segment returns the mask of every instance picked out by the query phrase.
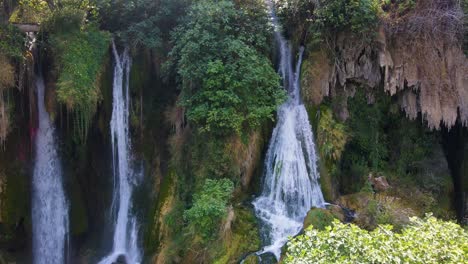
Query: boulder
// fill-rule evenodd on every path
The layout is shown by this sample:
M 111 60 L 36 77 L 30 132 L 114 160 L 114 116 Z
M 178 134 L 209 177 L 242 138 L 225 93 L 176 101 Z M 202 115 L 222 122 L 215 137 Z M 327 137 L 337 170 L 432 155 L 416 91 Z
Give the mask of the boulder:
M 384 176 L 382 176 L 375 178 L 374 177 L 372 173 L 370 173 L 368 177 L 368 180 L 371 184 L 374 191 L 375 192 L 383 192 L 389 189 L 390 187 L 389 183 L 388 182 Z

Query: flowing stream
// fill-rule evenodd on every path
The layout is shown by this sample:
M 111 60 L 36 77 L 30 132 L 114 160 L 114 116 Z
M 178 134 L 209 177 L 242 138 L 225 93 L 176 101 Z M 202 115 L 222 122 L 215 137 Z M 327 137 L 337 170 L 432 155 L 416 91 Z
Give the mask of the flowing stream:
M 131 204 L 133 188 L 136 183 L 136 174 L 131 165 L 131 145 L 129 131 L 129 108 L 130 104 L 129 87 L 129 80 L 131 64 L 131 60 L 127 48 L 120 56 L 118 53 L 114 43 L 113 50 L 115 61 L 114 70 L 113 93 L 113 110 L 110 124 L 112 145 L 114 183 L 113 201 L 112 205 L 115 225 L 112 252 L 98 263 L 103 264 L 121 263 L 136 264 L 141 262 L 141 256 L 138 247 L 138 239 L 136 218 L 131 215 Z
M 62 180 L 62 170 L 60 160 L 58 156 L 54 129 L 49 116 L 45 108 L 44 96 L 45 90 L 45 85 L 42 76 L 37 76 L 36 79 L 38 114 L 39 124 L 36 140 L 36 144 L 35 163 L 32 184 L 32 207 L 33 263 L 40 264 L 62 264 L 67 263 L 69 221 L 68 214 L 68 203 L 64 191 Z
M 283 81 L 283 87 L 289 92 L 289 99 L 278 109 L 278 123 L 274 129 L 265 161 L 263 189 L 261 194 L 253 203 L 257 217 L 261 220 L 264 239 L 267 244 L 257 255 L 270 252 L 279 260 L 282 248 L 287 241 L 289 236 L 295 236 L 302 228 L 304 219 L 311 207 L 323 207 L 325 203 L 318 180 L 319 176 L 317 168 L 317 157 L 315 149 L 314 138 L 307 112 L 300 98 L 300 72 L 303 50 L 301 46 L 295 70 L 293 70 L 293 58 L 290 46 L 281 34 L 272 3 L 268 2 L 275 28 L 275 39 L 280 50 L 280 60 L 279 71 Z

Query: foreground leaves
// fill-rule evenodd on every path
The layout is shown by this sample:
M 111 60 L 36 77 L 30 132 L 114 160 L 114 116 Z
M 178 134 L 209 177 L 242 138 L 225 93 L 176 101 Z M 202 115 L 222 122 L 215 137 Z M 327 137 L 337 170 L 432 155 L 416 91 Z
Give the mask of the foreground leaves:
M 392 226 L 381 226 L 370 233 L 352 224 L 344 224 L 336 220 L 333 224 L 322 231 L 309 227 L 304 234 L 293 239 L 289 242 L 285 263 L 464 263 L 468 257 L 468 233 L 455 223 L 438 220 L 430 215 L 424 219 L 410 218 L 410 225 L 403 229 L 401 233 L 392 232 Z

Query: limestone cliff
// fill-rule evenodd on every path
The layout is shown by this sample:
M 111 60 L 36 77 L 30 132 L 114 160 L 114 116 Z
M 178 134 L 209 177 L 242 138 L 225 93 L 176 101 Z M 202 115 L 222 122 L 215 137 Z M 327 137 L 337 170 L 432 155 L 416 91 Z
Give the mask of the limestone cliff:
M 335 38 L 332 48 L 325 49 L 311 54 L 312 65 L 303 69 L 308 72 L 303 80 L 303 94 L 305 99 L 315 104 L 320 103 L 324 96 L 338 97 L 342 95 L 349 96 L 353 95 L 354 87 L 358 84 L 362 84 L 371 89 L 384 89 L 390 96 L 397 96 L 400 105 L 410 119 L 415 119 L 420 113 L 430 128 L 438 129 L 443 125 L 450 128 L 455 125 L 458 117 L 463 126 L 468 126 L 468 61 L 462 49 L 462 37 L 456 32 L 463 32 L 462 15 L 457 9 L 438 10 L 430 6 L 423 6 L 418 11 L 396 22 L 383 21 L 373 41 L 369 41 L 348 32 L 341 32 Z M 346 104 L 339 115 L 343 119 L 347 119 Z M 371 92 L 368 99 L 372 101 Z

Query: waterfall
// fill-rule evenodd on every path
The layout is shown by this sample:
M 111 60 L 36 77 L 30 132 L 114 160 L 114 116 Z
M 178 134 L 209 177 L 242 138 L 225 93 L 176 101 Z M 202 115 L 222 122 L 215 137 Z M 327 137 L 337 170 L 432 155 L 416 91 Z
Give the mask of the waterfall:
M 141 259 L 140 253 L 138 247 L 138 235 L 136 218 L 131 215 L 131 201 L 133 188 L 136 184 L 135 173 L 131 165 L 131 145 L 129 131 L 129 108 L 130 104 L 129 87 L 129 79 L 130 75 L 131 61 L 128 49 L 125 49 L 121 57 L 118 53 L 114 43 L 113 50 L 115 61 L 114 70 L 113 93 L 113 107 L 110 125 L 112 146 L 114 184 L 112 208 L 114 213 L 116 211 L 114 222 L 115 227 L 114 232 L 112 252 L 98 263 L 103 264 L 111 264 L 115 262 L 133 264 L 140 263 Z
M 281 34 L 274 11 L 272 2 L 269 2 L 272 18 L 275 29 L 275 38 L 280 50 L 280 59 L 279 72 L 283 80 L 283 87 L 289 92 L 289 99 L 278 109 L 278 122 L 273 131 L 265 162 L 263 190 L 260 197 L 256 198 L 253 203 L 257 217 L 261 220 L 262 228 L 267 245 L 258 254 L 269 252 L 274 254 L 279 261 L 282 246 L 287 242 L 289 236 L 294 236 L 301 230 L 305 216 L 312 207 L 323 207 L 325 203 L 318 180 L 319 176 L 317 168 L 317 156 L 315 150 L 314 138 L 307 112 L 300 98 L 300 71 L 304 49 L 301 47 L 294 73 L 291 51 L 289 44 Z
M 33 252 L 33 263 L 40 264 L 62 264 L 67 262 L 66 255 L 67 251 L 69 223 L 68 214 L 68 203 L 65 196 L 62 180 L 62 171 L 55 140 L 55 131 L 45 107 L 44 99 L 45 87 L 42 76 L 36 77 L 37 98 L 39 126 L 37 134 L 36 143 L 35 163 L 32 184 L 32 220 Z

